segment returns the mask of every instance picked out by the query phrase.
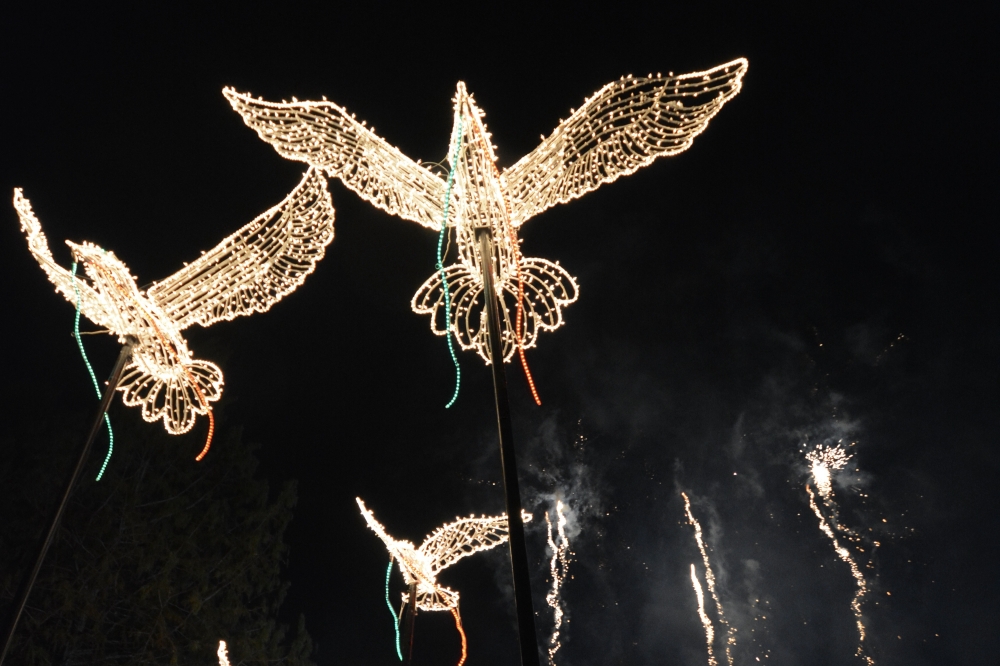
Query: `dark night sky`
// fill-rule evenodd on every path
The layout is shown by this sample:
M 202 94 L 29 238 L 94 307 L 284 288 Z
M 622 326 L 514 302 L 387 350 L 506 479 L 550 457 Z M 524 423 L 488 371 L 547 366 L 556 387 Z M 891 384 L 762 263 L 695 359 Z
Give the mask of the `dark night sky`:
M 862 7 L 833 11 L 717 6 L 593 6 L 405 9 L 370 3 L 185 10 L 166 4 L 119 10 L 37 3 L 4 15 L 0 190 L 25 187 L 60 262 L 70 263 L 62 238 L 111 248 L 144 283 L 167 275 L 285 196 L 305 168 L 284 160 L 248 130 L 219 93 L 225 84 L 271 99 L 328 97 L 357 114 L 414 159 L 440 160 L 447 147 L 455 82 L 464 79 L 484 110 L 503 167 L 518 160 L 589 94 L 622 74 L 703 69 L 743 55 L 751 62 L 743 90 L 687 152 L 541 215 L 521 228 L 524 254 L 560 261 L 581 283 L 581 299 L 566 311 L 567 323 L 528 354 L 545 406 L 533 407 L 518 367 L 508 370 L 525 497 L 539 522 L 557 493 L 571 506 L 575 557 L 565 594 L 570 620 L 558 664 L 705 664 L 707 657 L 687 568 L 699 558 L 679 493 L 691 495 L 708 536 L 726 615 L 737 629 L 736 664 L 856 664 L 850 574 L 819 530 L 807 503 L 801 444 L 856 441 L 850 473 L 837 478 L 842 522 L 882 545 L 874 551 L 864 609 L 872 654 L 880 665 L 991 663 L 999 647 L 1000 595 L 993 559 L 1000 426 L 996 215 L 1000 110 L 992 45 L 998 17 L 983 5 L 921 13 Z M 288 618 L 304 611 L 322 664 L 394 664 L 382 587 L 387 555 L 353 505 L 359 494 L 394 535 L 416 541 L 457 514 L 499 512 L 503 506 L 489 371 L 471 352 L 461 356 L 465 383 L 456 408 L 444 410 L 454 380 L 446 346 L 409 307 L 410 296 L 434 269 L 434 233 L 382 213 L 332 181 L 337 235 L 324 260 L 302 288 L 265 314 L 188 332 L 193 354 L 219 363 L 227 379 L 218 424 L 259 443 L 270 480 L 300 479 L 300 500 L 290 533 Z M 0 225 L 7 347 L 3 402 L 8 421 L 84 409 L 94 400 L 71 336 L 72 307 L 54 293 L 25 247 L 12 207 Z M 472 664 L 513 664 L 517 656 L 502 551 L 457 564 L 442 580 L 460 592 Z M 418 662 L 454 664 L 458 643 L 449 618 L 423 614 L 418 621 Z M 543 533 L 529 533 L 540 635 L 548 636 Z M 178 455 L 193 457 L 202 444 L 204 424 L 176 440 Z M 109 368 L 117 345 L 89 339 L 96 367 Z M 136 417 L 118 404 L 113 419 Z

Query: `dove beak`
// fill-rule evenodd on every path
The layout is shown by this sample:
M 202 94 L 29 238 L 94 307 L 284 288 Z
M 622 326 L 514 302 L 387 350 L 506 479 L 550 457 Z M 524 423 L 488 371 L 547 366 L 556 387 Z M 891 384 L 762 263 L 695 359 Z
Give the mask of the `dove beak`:
M 89 243 L 78 244 L 66 239 L 66 245 L 70 248 L 74 261 L 79 262 L 91 262 L 99 259 L 97 248 Z
M 65 243 L 70 248 L 74 261 L 80 261 L 84 260 L 86 255 L 85 248 L 81 245 L 68 240 L 66 240 Z

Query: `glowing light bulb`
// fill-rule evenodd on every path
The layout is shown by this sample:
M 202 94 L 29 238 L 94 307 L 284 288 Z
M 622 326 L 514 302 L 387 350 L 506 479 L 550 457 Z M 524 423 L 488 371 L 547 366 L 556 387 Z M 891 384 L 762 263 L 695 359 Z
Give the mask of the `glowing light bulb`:
M 590 97 L 531 152 L 501 172 L 481 111 L 461 81 L 454 98 L 454 131 L 448 153 L 455 181 L 449 191 L 446 179 L 418 161 L 413 161 L 340 106 L 328 101 L 267 102 L 225 87 L 223 93 L 247 125 L 282 156 L 320 168 L 376 207 L 439 232 L 447 199 L 450 209 L 446 224 L 456 240 L 457 262 L 436 271 L 417 291 L 410 304 L 415 313 L 430 315 L 433 334 L 453 337 L 463 350 L 474 350 L 488 363 L 481 260 L 475 245 L 475 228 L 490 228 L 495 247 L 488 269 L 493 273 L 499 297 L 504 361 L 536 345 L 539 332 L 554 330 L 563 324 L 562 310 L 578 298 L 577 281 L 556 262 L 520 255 L 517 230 L 524 222 L 555 205 L 565 203 L 652 163 L 655 159 L 684 152 L 725 104 L 739 92 L 749 63 L 741 58 L 708 70 L 680 75 L 629 77 L 607 84 Z
M 67 241 L 75 261 L 83 265 L 89 283 L 55 263 L 39 221 L 19 188 L 14 191 L 14 202 L 29 249 L 58 291 L 92 321 L 123 341 L 129 334 L 138 340 L 116 390 L 122 391 L 125 405 L 141 407 L 144 421 L 161 421 L 169 434 L 183 434 L 192 428 L 198 415 L 209 416 L 209 434 L 199 460 L 207 453 L 214 427 L 211 404 L 220 398 L 224 384 L 221 370 L 214 363 L 193 358 L 181 331 L 196 323 L 205 327 L 219 321 L 265 311 L 297 288 L 314 269 L 333 237 L 334 211 L 323 175 L 310 168 L 296 188 L 282 201 L 171 276 L 143 290 L 115 254 L 88 242 L 78 244 Z

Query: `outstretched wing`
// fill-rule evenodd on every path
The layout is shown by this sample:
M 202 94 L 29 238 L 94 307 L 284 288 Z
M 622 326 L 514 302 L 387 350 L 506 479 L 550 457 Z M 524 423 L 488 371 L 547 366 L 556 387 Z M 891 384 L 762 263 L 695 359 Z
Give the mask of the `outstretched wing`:
M 22 230 L 26 237 L 30 251 L 55 287 L 67 300 L 74 304 L 79 300 L 82 314 L 99 326 L 111 328 L 116 320 L 105 308 L 96 290 L 89 286 L 81 275 L 74 277 L 72 273 L 56 263 L 52 255 L 45 235 L 28 199 L 24 197 L 21 188 L 15 188 L 13 203 L 19 217 Z
M 648 165 L 658 157 L 677 154 L 687 149 L 727 101 L 739 92 L 749 62 L 741 58 L 706 71 L 675 76 L 639 78 L 629 77 L 605 86 L 590 98 L 533 151 L 505 171 L 503 175 L 511 201 L 513 224 L 519 225 L 551 206 L 569 201 Z
M 394 554 L 396 540 L 386 533 L 384 529 L 379 522 L 375 519 L 373 514 L 359 497 L 355 499 L 365 520 L 369 527 L 376 533 L 386 546 L 390 553 Z
M 446 185 L 444 180 L 406 156 L 357 120 L 344 109 L 328 101 L 314 101 L 273 103 L 253 98 L 227 87 L 222 92 L 248 126 L 256 131 L 261 138 L 272 145 L 283 158 L 305 162 L 322 169 L 331 177 L 340 179 L 344 185 L 372 204 L 387 212 L 436 230 L 441 226 Z
M 276 302 L 302 284 L 322 257 L 334 234 L 334 212 L 324 177 L 318 170 L 309 169 L 299 184 L 281 203 L 267 211 L 175 274 L 151 286 L 146 294 L 183 329 L 195 323 L 206 326 L 221 320 L 268 310 Z
M 435 576 L 442 570 L 450 566 L 460 559 L 480 551 L 487 550 L 506 542 L 509 536 L 507 520 L 506 516 L 482 517 L 473 517 L 462 518 L 438 528 L 427 537 L 418 550 L 430 561 L 431 570 Z M 530 515 L 524 514 L 521 518 L 530 520 Z
M 367 524 L 379 537 L 383 542 L 392 558 L 396 560 L 407 584 L 417 580 L 427 587 L 433 588 L 435 584 L 432 578 L 428 578 L 425 563 L 410 541 L 396 540 L 386 533 L 384 529 L 360 498 L 355 499 Z

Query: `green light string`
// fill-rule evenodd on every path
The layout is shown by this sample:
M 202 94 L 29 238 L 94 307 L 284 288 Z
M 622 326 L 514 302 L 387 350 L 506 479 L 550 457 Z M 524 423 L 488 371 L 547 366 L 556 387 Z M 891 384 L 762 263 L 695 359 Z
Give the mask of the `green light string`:
M 94 371 L 89 361 L 83 345 L 79 327 L 81 311 L 81 294 L 76 282 L 75 277 L 77 269 L 77 263 L 73 261 L 71 273 L 71 278 L 76 298 L 76 309 L 74 323 L 74 336 L 81 354 L 93 383 L 99 399 L 101 399 L 102 395 L 99 384 Z M 104 412 L 104 419 L 107 426 L 109 437 L 109 448 L 106 457 L 96 478 L 96 482 L 101 480 L 112 455 L 114 439 L 113 432 L 107 412 Z
M 400 639 L 399 624 L 400 620 L 395 611 L 391 603 L 389 593 L 389 583 L 393 564 L 393 560 L 391 558 L 386 572 L 385 591 L 385 595 L 386 603 L 394 619 L 395 639 L 395 644 L 398 658 L 401 662 L 403 660 L 400 645 Z
M 450 408 L 456 401 L 459 393 L 461 377 L 460 366 L 453 344 L 450 320 L 450 294 L 443 261 L 443 245 L 447 230 L 447 223 L 449 215 L 450 197 L 454 179 L 458 156 L 462 142 L 462 117 L 460 114 L 457 127 L 458 137 L 452 158 L 448 177 L 445 197 L 443 218 L 437 246 L 437 259 L 436 268 L 440 271 L 445 301 L 445 313 L 448 348 L 456 370 L 456 381 L 454 393 L 450 400 L 445 407 Z

